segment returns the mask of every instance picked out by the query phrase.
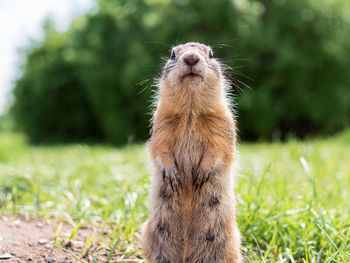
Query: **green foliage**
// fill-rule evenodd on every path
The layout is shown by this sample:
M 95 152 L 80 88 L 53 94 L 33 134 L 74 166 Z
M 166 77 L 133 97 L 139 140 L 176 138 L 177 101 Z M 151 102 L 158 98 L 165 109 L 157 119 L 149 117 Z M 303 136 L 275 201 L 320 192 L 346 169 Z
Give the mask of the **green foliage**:
M 77 54 L 76 62 L 79 66 L 81 80 L 90 105 L 98 121 L 104 136 L 108 140 L 118 143 L 123 143 L 130 139 L 142 139 L 146 138 L 148 133 L 147 126 L 149 117 L 145 112 L 149 111 L 149 92 L 140 93 L 140 89 L 134 87 L 138 82 L 143 79 L 145 70 L 151 62 L 145 46 L 141 45 L 142 41 L 142 35 L 137 32 L 128 33 L 129 29 L 118 25 L 112 16 L 108 14 L 101 13 L 101 14 L 86 17 L 85 26 L 75 32 L 71 49 Z
M 348 72 L 350 64 L 346 54 L 350 51 L 350 41 L 349 20 L 339 12 L 341 1 L 333 1 L 333 5 L 324 2 L 299 0 L 293 1 L 276 1 L 252 1 L 250 5 L 244 7 L 248 12 L 254 13 L 250 16 L 244 16 L 240 22 L 239 33 L 239 54 L 250 59 L 248 67 L 244 70 L 244 74 L 254 79 L 248 82 L 254 91 L 241 94 L 239 102 L 241 126 L 241 131 L 243 135 L 253 138 L 261 137 L 268 138 L 275 133 L 285 135 L 289 133 L 294 133 L 299 136 L 318 133 L 323 134 L 332 133 L 345 127 L 350 124 L 350 76 Z M 349 12 L 349 5 L 343 7 Z
M 242 235 L 242 251 L 249 262 L 350 262 L 350 204 L 350 173 L 348 161 L 350 157 L 349 131 L 335 138 L 302 142 L 242 144 L 240 148 L 240 170 L 236 179 L 237 219 Z M 138 229 L 148 216 L 149 210 L 150 171 L 145 148 L 139 145 L 128 146 L 118 149 L 101 145 L 35 146 L 28 145 L 20 135 L 0 133 L 0 161 L 0 215 L 12 212 L 67 221 L 76 226 L 71 233 L 72 238 L 76 229 L 92 225 L 101 236 L 100 240 L 93 232 L 86 240 L 85 247 L 91 257 L 103 254 L 109 257 L 114 254 L 112 262 L 121 262 L 141 257 Z M 94 243 L 104 240 L 98 250 L 88 250 L 94 237 Z M 54 245 L 63 247 L 58 237 Z M 58 225 L 57 233 L 61 232 Z
M 101 136 L 97 125 L 97 121 L 91 110 L 83 87 L 79 77 L 77 65 L 69 61 L 65 57 L 64 35 L 60 35 L 51 28 L 49 28 L 43 45 L 31 51 L 28 55 L 24 74 L 17 82 L 14 91 L 16 102 L 13 107 L 13 114 L 19 126 L 25 130 L 32 142 L 68 141 L 72 140 L 91 139 Z
M 124 143 L 131 140 L 142 140 L 147 139 L 150 107 L 152 94 L 150 86 L 161 69 L 161 55 L 167 56 L 171 45 L 188 41 L 199 41 L 213 46 L 217 56 L 234 69 L 228 74 L 233 75 L 241 136 L 247 139 L 267 139 L 285 137 L 290 133 L 299 136 L 334 133 L 350 124 L 350 76 L 348 72 L 350 65 L 347 55 L 350 51 L 350 23 L 348 16 L 350 5 L 344 0 L 325 1 L 307 0 L 235 1 L 183 0 L 179 1 L 139 0 L 118 1 L 100 0 L 96 12 L 76 19 L 66 33 L 58 33 L 49 25 L 46 29 L 46 36 L 43 42 L 29 50 L 22 77 L 17 81 L 14 93 L 15 100 L 13 111 L 17 123 L 34 142 L 59 140 L 102 140 L 115 143 Z M 251 89 L 246 88 L 241 82 L 245 82 Z

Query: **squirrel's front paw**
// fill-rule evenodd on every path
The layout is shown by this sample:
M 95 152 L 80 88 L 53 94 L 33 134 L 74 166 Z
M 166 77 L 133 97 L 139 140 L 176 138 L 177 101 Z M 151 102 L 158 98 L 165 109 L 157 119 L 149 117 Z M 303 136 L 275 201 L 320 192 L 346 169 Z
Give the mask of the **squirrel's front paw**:
M 199 168 L 195 171 L 194 169 L 192 172 L 192 181 L 195 191 L 197 191 L 197 189 L 201 189 L 204 183 L 206 183 L 209 179 L 213 172 L 212 173 L 212 169 L 207 170 L 201 169 L 203 168 Z
M 161 171 L 164 183 L 165 182 L 169 182 L 170 185 L 172 190 L 178 192 L 179 186 L 181 186 L 180 176 L 179 175 L 178 171 L 175 166 L 169 168 L 163 167 L 162 166 Z
M 169 183 L 172 190 L 178 192 L 180 185 L 181 187 L 181 183 L 180 176 L 178 170 L 178 165 L 173 153 L 172 159 L 169 155 L 164 155 L 161 157 L 157 157 L 157 161 L 161 169 L 161 172 L 164 183 Z
M 200 160 L 200 163 L 199 163 L 197 168 L 193 168 L 192 171 L 192 181 L 195 191 L 202 188 L 203 184 L 207 182 L 217 169 L 217 168 L 221 162 L 221 159 L 212 160 L 214 159 L 208 160 Z

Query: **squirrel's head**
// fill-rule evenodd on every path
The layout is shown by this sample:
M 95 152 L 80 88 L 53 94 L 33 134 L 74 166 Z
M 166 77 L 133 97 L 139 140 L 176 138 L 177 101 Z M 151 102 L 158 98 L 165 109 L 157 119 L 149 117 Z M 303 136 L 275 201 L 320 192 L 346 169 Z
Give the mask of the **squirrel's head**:
M 160 88 L 169 89 L 173 91 L 179 88 L 186 89 L 203 89 L 219 87 L 221 83 L 225 83 L 220 64 L 214 57 L 212 49 L 208 46 L 203 44 L 192 42 L 191 42 L 173 47 L 171 50 L 170 56 L 163 69 L 161 78 L 160 79 Z

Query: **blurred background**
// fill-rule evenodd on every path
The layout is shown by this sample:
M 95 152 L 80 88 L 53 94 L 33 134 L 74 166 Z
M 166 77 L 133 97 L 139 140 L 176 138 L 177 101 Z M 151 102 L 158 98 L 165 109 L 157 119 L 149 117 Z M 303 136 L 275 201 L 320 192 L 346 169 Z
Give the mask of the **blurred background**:
M 100 142 L 121 145 L 126 143 L 144 141 L 149 137 L 151 109 L 155 88 L 153 84 L 161 69 L 164 57 L 169 56 L 171 46 L 189 41 L 198 41 L 212 46 L 216 57 L 232 68 L 228 73 L 233 83 L 231 91 L 234 105 L 238 120 L 240 138 L 248 141 L 267 140 L 284 140 L 290 137 L 306 138 L 331 135 L 349 127 L 350 121 L 350 1 L 346 0 L 168 0 L 35 0 L 31 1 L 17 0 L 12 1 L 0 0 L 0 7 L 0 104 L 1 116 L 0 129 L 24 132 L 31 143 Z

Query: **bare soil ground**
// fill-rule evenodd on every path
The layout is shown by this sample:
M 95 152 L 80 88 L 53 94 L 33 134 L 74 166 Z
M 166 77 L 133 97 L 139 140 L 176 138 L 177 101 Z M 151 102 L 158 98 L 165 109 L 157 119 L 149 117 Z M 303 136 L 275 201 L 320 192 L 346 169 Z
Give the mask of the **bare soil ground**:
M 92 237 L 93 227 L 80 228 L 70 242 L 62 244 L 62 241 L 57 248 L 53 246 L 56 236 L 56 232 L 59 224 L 53 221 L 21 216 L 17 216 L 5 215 L 0 218 L 0 263 L 31 262 L 57 263 L 82 262 L 91 262 L 88 257 L 83 258 L 83 252 L 87 237 Z M 103 249 L 99 249 L 94 255 L 94 259 L 98 262 L 107 262 L 109 251 Z M 68 224 L 63 224 L 59 236 L 61 240 L 67 239 L 73 228 Z M 135 261 L 131 258 L 127 262 L 141 262 L 134 257 Z M 92 249 L 96 250 L 99 245 L 95 242 Z M 76 260 L 72 255 L 72 252 L 76 256 Z M 115 257 L 112 257 L 112 262 Z
M 27 218 L 20 216 L 15 218 L 12 216 L 3 216 L 0 220 L 0 255 L 10 254 L 12 258 L 5 260 L 4 258 L 2 261 L 10 263 L 15 262 L 62 262 L 66 263 L 71 262 L 75 262 L 73 256 L 59 248 L 53 247 L 53 244 L 55 240 L 55 228 L 53 222 L 32 218 Z M 83 245 L 86 237 L 91 234 L 91 229 L 81 229 L 77 234 L 75 238 L 76 241 L 80 241 Z M 71 249 L 81 255 L 83 247 L 79 246 L 73 247 L 72 245 Z M 68 225 L 64 225 L 61 235 L 70 228 L 72 228 Z M 79 245 L 79 242 L 74 243 Z

